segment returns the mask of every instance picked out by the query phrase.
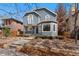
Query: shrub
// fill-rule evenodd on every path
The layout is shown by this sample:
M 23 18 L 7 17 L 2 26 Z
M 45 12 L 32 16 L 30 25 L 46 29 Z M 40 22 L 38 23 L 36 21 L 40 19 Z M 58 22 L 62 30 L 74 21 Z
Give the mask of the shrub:
M 5 36 L 7 37 L 11 35 L 10 29 L 8 27 L 4 27 L 3 30 L 4 37 Z

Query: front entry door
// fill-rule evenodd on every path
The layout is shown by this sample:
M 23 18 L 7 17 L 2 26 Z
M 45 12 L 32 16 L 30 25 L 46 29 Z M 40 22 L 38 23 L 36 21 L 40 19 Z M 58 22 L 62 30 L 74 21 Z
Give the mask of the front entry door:
M 38 35 L 38 27 L 36 27 L 36 32 Z

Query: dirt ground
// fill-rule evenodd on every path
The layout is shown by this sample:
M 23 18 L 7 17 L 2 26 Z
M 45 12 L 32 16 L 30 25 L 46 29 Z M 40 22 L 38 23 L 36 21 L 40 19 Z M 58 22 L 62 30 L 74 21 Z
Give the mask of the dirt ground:
M 15 52 L 17 51 L 20 52 L 18 55 L 21 55 L 19 54 L 23 55 L 27 54 L 25 55 L 33 56 L 37 56 L 35 55 L 42 56 L 73 56 L 71 55 L 77 56 L 78 55 L 79 56 L 79 40 L 77 40 L 77 42 L 78 44 L 75 44 L 75 40 L 73 39 L 68 39 L 68 38 L 60 40 L 58 39 L 43 39 L 39 38 L 35 39 L 35 38 L 31 36 L 29 37 L 9 37 L 5 38 L 4 36 L 4 38 L 0 38 L 0 49 L 1 47 L 0 52 L 1 50 L 0 55 L 10 55 L 10 53 L 10 52 L 8 51 L 14 51 L 12 50 L 15 49 Z M 15 54 L 15 57 L 16 55 L 16 53 L 15 53 L 13 52 L 13 54 L 12 53 L 12 52 L 11 53 L 13 56 Z M 9 54 L 7 53 L 6 52 L 7 50 L 9 53 Z M 2 50 L 5 51 L 5 52 L 2 52 Z M 23 54 L 22 53 L 23 53 L 25 53 Z
M 23 52 L 29 55 L 36 56 L 36 55 L 41 56 L 79 56 L 79 46 L 77 43 L 76 45 L 73 39 L 70 39 L 66 41 L 66 40 L 52 39 L 53 40 L 47 39 L 33 39 L 35 40 L 31 40 L 29 43 L 25 44 L 21 50 Z M 79 43 L 79 40 L 78 41 Z

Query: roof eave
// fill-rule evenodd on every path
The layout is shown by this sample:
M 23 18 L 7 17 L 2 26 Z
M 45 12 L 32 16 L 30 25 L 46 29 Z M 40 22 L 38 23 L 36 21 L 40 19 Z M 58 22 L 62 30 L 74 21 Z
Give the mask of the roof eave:
M 57 16 L 57 13 L 53 12 L 47 8 L 39 8 L 32 11 L 42 10 L 40 9 L 45 9 L 49 11 Z

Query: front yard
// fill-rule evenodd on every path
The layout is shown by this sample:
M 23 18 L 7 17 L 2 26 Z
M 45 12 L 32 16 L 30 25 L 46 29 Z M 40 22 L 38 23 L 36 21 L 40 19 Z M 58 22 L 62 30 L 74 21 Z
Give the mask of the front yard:
M 31 56 L 38 56 L 36 55 L 41 56 L 73 56 L 71 55 L 77 56 L 78 55 L 79 57 L 79 44 L 76 45 L 74 41 L 74 39 L 70 39 L 66 38 L 61 40 L 59 39 L 51 38 L 53 39 L 48 39 L 38 38 L 34 38 L 34 36 L 29 36 L 31 37 L 13 37 L 1 38 L 0 41 L 0 55 L 7 55 L 11 56 L 11 54 L 16 56 L 18 52 L 19 54 L 18 53 L 19 57 L 21 55 L 28 56 L 26 55 Z M 79 43 L 79 40 L 78 41 Z

